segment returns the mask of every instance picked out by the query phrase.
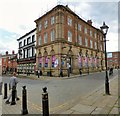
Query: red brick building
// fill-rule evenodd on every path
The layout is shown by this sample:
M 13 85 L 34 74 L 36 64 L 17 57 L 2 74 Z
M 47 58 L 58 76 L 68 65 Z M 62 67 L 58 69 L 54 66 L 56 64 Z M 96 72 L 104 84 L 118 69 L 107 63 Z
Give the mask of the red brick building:
M 88 71 L 88 70 L 92 72 L 95 71 L 103 70 L 105 65 L 104 54 L 104 49 L 103 34 L 101 30 L 93 26 L 91 20 L 86 21 L 82 19 L 70 9 L 66 4 L 66 6 L 60 5 L 58 5 L 52 9 L 42 16 L 35 20 L 36 26 L 36 69 L 38 70 L 42 70 L 43 74 L 44 75 L 49 74 L 50 70 L 51 71 L 53 76 L 59 76 L 60 70 L 61 68 L 63 71 L 63 75 L 67 75 L 67 64 L 68 62 L 71 66 L 71 73 L 75 74 L 79 73 L 79 68 L 81 68 L 83 73 Z
M 107 59 L 108 67 L 110 68 L 111 67 L 116 68 L 120 67 L 120 52 L 118 51 L 116 52 L 108 52 L 107 55 Z
M 1 56 L 2 60 L 2 74 L 11 73 L 14 71 L 16 72 L 17 68 L 17 54 L 14 53 L 14 51 L 12 51 L 12 54 L 9 54 L 7 50 L 6 53 L 6 54 Z

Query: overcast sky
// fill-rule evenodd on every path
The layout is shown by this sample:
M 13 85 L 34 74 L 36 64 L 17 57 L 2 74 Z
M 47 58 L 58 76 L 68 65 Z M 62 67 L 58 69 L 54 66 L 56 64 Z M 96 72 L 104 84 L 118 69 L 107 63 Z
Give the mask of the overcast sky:
M 100 28 L 100 26 L 102 26 L 104 20 L 109 27 L 109 30 L 107 35 L 107 39 L 110 41 L 107 41 L 107 50 L 108 52 L 113 51 L 118 51 L 118 0 L 109 0 L 105 2 L 102 0 L 100 1 L 102 2 L 97 2 L 97 0 L 84 0 L 84 2 L 80 2 L 80 0 L 0 0 L 0 16 L 1 14 L 0 21 L 0 53 L 4 53 L 5 51 L 9 51 L 10 54 L 14 49 L 17 54 L 18 48 L 18 44 L 17 39 L 22 36 L 26 33 L 30 31 L 36 27 L 34 20 L 46 13 L 46 12 L 50 10 L 58 4 L 66 5 L 76 13 L 80 17 L 86 21 L 89 19 L 91 19 L 93 23 L 93 26 Z

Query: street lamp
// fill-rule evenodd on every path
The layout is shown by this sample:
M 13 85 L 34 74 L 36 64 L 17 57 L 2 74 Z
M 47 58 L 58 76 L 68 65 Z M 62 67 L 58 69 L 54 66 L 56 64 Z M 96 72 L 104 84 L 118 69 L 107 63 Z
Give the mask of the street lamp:
M 104 40 L 105 44 L 104 42 L 105 46 L 104 44 L 105 48 L 105 62 L 106 72 L 105 85 L 105 91 L 107 95 L 110 95 L 109 88 L 109 82 L 107 68 L 107 58 L 106 45 L 106 38 L 107 32 L 109 27 L 104 23 L 106 22 L 103 22 L 103 26 L 100 27 L 103 33 L 104 36 Z

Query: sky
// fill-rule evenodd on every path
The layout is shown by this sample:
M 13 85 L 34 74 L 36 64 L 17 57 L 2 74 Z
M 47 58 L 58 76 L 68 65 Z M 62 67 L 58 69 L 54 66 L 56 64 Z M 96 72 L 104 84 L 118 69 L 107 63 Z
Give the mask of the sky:
M 110 0 L 106 1 L 106 2 L 102 0 L 99 2 L 96 1 L 98 0 L 84 0 L 84 2 L 79 0 L 0 0 L 0 47 L 0 53 L 4 54 L 7 50 L 11 54 L 13 49 L 14 50 L 16 54 L 18 51 L 18 44 L 17 39 L 19 38 L 30 31 L 36 27 L 36 25 L 34 21 L 41 16 L 54 7 L 59 4 L 64 5 L 68 5 L 68 7 L 72 10 L 81 18 L 86 21 L 89 19 L 91 19 L 93 23 L 92 25 L 98 28 L 103 25 L 103 21 L 105 21 L 105 22 L 109 27 L 108 33 L 106 39 L 107 37 L 107 52 L 119 51 L 118 50 L 118 0 Z

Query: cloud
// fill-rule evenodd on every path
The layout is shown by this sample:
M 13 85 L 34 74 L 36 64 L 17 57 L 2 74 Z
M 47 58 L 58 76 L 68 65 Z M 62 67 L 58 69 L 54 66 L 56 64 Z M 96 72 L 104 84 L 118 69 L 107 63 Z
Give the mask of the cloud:
M 1 14 L 0 23 L 0 33 L 2 33 L 0 37 L 0 50 L 4 50 L 8 49 L 10 50 L 15 49 L 16 51 L 18 43 L 17 44 L 17 39 L 22 36 L 26 33 L 30 31 L 34 28 L 36 27 L 36 25 L 34 21 L 35 20 L 44 14 L 58 4 L 68 5 L 72 10 L 84 20 L 87 21 L 88 19 L 92 19 L 93 23 L 93 26 L 99 28 L 102 24 L 104 20 L 109 27 L 110 27 L 108 33 L 107 37 L 111 38 L 110 39 L 108 46 L 107 44 L 107 49 L 116 51 L 115 46 L 118 46 L 117 42 L 118 38 L 117 34 L 118 26 L 118 3 L 117 5 L 118 0 L 114 0 L 112 3 L 113 0 L 108 0 L 111 2 L 106 2 L 102 1 L 98 2 L 95 0 L 85 0 L 81 2 L 78 0 L 32 0 L 1 0 L 0 7 L 0 16 Z M 114 43 L 114 47 L 113 45 L 112 43 Z M 112 45 L 113 47 L 110 46 Z
M 16 38 L 17 38 L 21 35 L 15 34 L 17 33 L 7 31 L 3 29 L 0 29 L 0 54 L 1 52 L 4 53 L 7 51 L 10 51 L 12 54 L 12 50 L 15 50 L 16 54 L 17 52 L 17 47 L 18 49 L 17 44 L 18 46 L 17 42 Z

